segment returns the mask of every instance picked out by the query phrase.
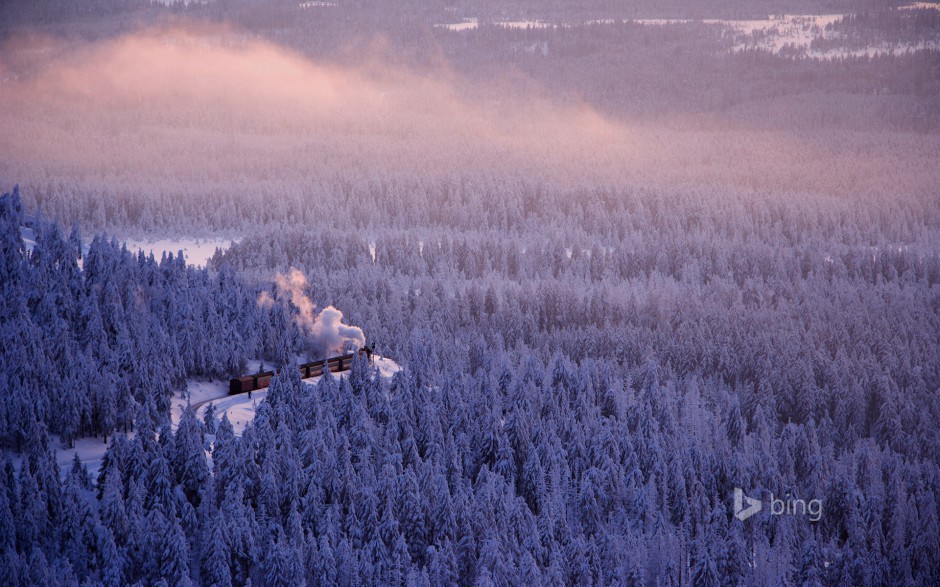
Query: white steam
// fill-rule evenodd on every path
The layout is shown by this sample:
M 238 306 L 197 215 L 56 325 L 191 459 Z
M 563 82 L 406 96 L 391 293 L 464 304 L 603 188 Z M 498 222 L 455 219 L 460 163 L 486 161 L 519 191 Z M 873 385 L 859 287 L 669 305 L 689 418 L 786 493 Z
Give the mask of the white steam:
M 294 322 L 302 332 L 311 337 L 320 350 L 329 354 L 339 353 L 352 347 L 358 349 L 365 346 L 365 337 L 361 328 L 343 323 L 343 313 L 333 306 L 328 306 L 317 312 L 317 307 L 307 294 L 308 283 L 304 275 L 295 268 L 291 268 L 287 274 L 279 274 L 274 278 L 280 298 L 289 300 L 295 309 Z M 259 295 L 257 303 L 260 307 L 271 308 L 276 301 L 266 290 Z

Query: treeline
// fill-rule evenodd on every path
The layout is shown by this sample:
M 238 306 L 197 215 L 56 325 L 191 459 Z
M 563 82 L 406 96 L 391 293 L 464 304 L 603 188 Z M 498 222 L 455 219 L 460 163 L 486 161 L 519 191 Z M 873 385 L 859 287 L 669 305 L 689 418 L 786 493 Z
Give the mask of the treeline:
M 907 44 L 914 46 L 918 43 L 931 41 L 935 42 L 940 41 L 940 10 L 927 7 L 913 7 L 901 10 L 865 11 L 847 15 L 826 28 L 839 35 L 831 41 L 850 48 L 876 45 L 880 43 Z
M 18 30 L 38 30 L 55 31 L 76 30 L 72 25 L 81 25 L 88 21 L 98 21 L 99 27 L 104 20 L 110 24 L 115 20 L 126 26 L 145 19 L 159 17 L 160 11 L 151 0 L 7 0 L 0 7 L 0 37 L 13 34 Z M 99 33 L 112 28 L 111 26 L 101 26 Z
M 935 36 L 928 27 L 898 30 L 890 39 L 893 43 L 910 43 L 912 54 L 857 56 L 824 60 L 802 57 L 790 58 L 761 50 L 733 51 L 735 37 L 718 26 L 697 23 L 651 26 L 627 21 L 558 28 L 522 30 L 493 26 L 447 35 L 439 40 L 449 60 L 471 79 L 503 75 L 507 67 L 517 69 L 567 100 L 585 100 L 599 110 L 617 117 L 660 117 L 706 113 L 737 121 L 742 106 L 760 107 L 762 123 L 770 127 L 794 128 L 786 104 L 767 107 L 763 102 L 782 96 L 802 96 L 813 110 L 846 110 L 845 118 L 858 114 L 856 127 L 871 130 L 883 124 L 904 131 L 916 129 L 915 119 L 935 129 L 938 120 L 935 108 L 927 121 L 914 115 L 905 126 L 895 126 L 897 118 L 885 114 L 873 118 L 862 114 L 852 96 L 868 96 L 868 102 L 877 102 L 877 95 L 890 94 L 904 108 L 922 107 L 940 91 L 936 69 L 940 51 L 916 51 L 918 42 Z M 822 50 L 844 48 L 851 50 L 889 40 L 854 34 L 829 41 L 819 38 L 810 48 Z M 856 31 L 855 20 L 837 30 Z M 824 128 L 845 126 L 831 123 Z
M 556 0 L 516 0 L 509 2 L 500 2 L 496 0 L 452 0 L 448 5 L 464 16 L 474 16 L 493 19 L 556 18 L 584 19 L 595 18 L 721 18 L 754 19 L 776 14 L 807 14 L 838 13 L 884 9 L 908 3 L 901 0 L 797 0 L 793 1 L 765 0 L 748 1 L 740 0 L 705 0 L 697 3 L 686 0 L 640 0 L 633 2 L 624 2 L 617 0 L 589 0 L 575 4 Z
M 195 182 L 190 192 L 182 180 L 169 180 L 163 189 L 139 184 L 134 178 L 111 182 L 103 189 L 88 189 L 94 184 L 56 179 L 24 190 L 25 203 L 54 219 L 75 221 L 109 232 L 199 235 L 210 231 L 236 235 L 270 226 L 310 225 L 345 231 L 354 227 L 364 237 L 385 227 L 404 229 L 410 227 L 451 228 L 462 232 L 501 228 L 515 234 L 544 224 L 555 225 L 572 237 L 595 236 L 608 244 L 653 223 L 666 226 L 676 222 L 666 211 L 679 206 L 686 226 L 732 233 L 742 224 L 784 240 L 817 237 L 803 229 L 818 231 L 821 237 L 840 237 L 858 245 L 912 244 L 911 239 L 923 239 L 938 224 L 938 198 L 932 187 L 932 152 L 913 153 L 914 144 L 894 136 L 903 145 L 887 166 L 884 158 L 862 156 L 852 160 L 838 159 L 827 177 L 818 162 L 807 161 L 804 173 L 788 168 L 789 162 L 764 167 L 759 159 L 742 159 L 734 169 L 717 165 L 709 171 L 709 185 L 690 185 L 677 180 L 670 185 L 611 184 L 570 186 L 565 183 L 527 179 L 516 174 L 451 173 L 440 170 L 429 171 L 427 175 L 378 173 L 374 176 L 338 175 L 328 179 L 277 164 L 248 185 L 220 179 Z M 771 185 L 768 177 L 793 180 L 778 199 L 781 188 Z M 742 149 L 767 147 L 759 141 Z M 571 214 L 584 222 L 564 222 Z M 290 177 L 267 176 L 284 170 Z M 784 218 L 791 224 L 785 228 L 777 221 Z M 735 184 L 750 184 L 752 188 L 735 188 Z M 710 222 L 695 219 L 706 214 Z M 662 148 L 651 144 L 650 151 Z

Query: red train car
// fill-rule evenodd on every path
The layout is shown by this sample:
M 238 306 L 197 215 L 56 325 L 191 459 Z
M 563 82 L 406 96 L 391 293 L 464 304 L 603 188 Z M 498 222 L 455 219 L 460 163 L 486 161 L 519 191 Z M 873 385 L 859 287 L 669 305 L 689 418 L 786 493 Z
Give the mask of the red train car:
M 365 355 L 371 364 L 373 357 L 373 350 L 367 346 L 356 352 L 344 355 L 306 363 L 299 365 L 301 378 L 317 377 L 324 373 L 325 368 L 329 368 L 331 374 L 349 370 L 355 357 Z M 276 375 L 276 371 L 267 371 L 261 373 L 233 378 L 230 381 L 230 395 L 245 393 L 269 386 L 272 378 Z

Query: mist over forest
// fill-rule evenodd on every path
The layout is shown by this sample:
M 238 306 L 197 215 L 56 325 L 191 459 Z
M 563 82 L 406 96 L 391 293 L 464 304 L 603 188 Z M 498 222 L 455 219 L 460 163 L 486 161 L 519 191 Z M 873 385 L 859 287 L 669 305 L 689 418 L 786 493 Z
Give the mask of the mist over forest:
M 408 1 L 219 0 L 198 2 L 9 0 L 0 8 L 0 585 L 729 585 L 940 585 L 940 123 L 940 4 L 873 0 Z M 309 365 L 328 359 L 338 372 L 313 375 Z

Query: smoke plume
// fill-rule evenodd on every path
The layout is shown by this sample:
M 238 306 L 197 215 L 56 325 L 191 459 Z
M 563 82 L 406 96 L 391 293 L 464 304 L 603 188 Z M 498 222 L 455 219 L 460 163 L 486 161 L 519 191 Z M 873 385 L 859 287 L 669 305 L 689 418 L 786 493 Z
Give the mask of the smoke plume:
M 289 300 L 294 309 L 294 321 L 300 331 L 309 337 L 316 351 L 332 355 L 353 348 L 358 349 L 365 346 L 365 337 L 361 328 L 343 323 L 344 316 L 341 311 L 333 306 L 327 306 L 318 312 L 316 305 L 307 294 L 308 284 L 306 277 L 297 268 L 291 268 L 287 274 L 278 274 L 275 278 L 279 299 Z M 258 306 L 269 308 L 274 305 L 275 299 L 265 290 L 259 295 Z

